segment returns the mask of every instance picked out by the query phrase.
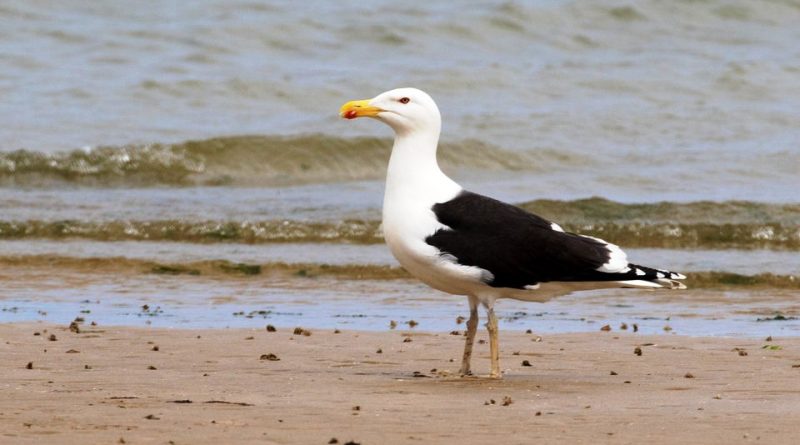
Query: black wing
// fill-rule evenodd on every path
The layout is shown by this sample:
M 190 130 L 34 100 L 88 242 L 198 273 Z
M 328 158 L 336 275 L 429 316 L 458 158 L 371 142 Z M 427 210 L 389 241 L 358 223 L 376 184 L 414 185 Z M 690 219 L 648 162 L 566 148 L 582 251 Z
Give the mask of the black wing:
M 474 193 L 464 191 L 455 198 L 447 202 L 435 204 L 432 209 L 440 223 L 446 225 L 450 229 L 441 229 L 426 238 L 427 243 L 437 248 L 444 254 L 453 255 L 460 264 L 480 267 L 491 272 L 495 278 L 487 284 L 493 287 L 523 288 L 540 282 L 561 281 L 603 281 L 656 279 L 657 270 L 640 267 L 638 276 L 634 265 L 625 273 L 607 273 L 596 270 L 611 259 L 611 251 L 604 242 L 570 233 L 554 230 L 551 222 L 517 207 Z

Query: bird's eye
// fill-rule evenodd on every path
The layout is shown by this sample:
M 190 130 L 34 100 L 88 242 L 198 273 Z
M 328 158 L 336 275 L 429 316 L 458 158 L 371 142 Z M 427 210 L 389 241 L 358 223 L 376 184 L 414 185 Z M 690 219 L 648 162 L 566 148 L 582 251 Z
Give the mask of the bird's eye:
M 403 104 L 406 104 L 410 102 L 410 99 L 408 97 L 404 97 L 400 99 L 399 98 L 399 102 Z

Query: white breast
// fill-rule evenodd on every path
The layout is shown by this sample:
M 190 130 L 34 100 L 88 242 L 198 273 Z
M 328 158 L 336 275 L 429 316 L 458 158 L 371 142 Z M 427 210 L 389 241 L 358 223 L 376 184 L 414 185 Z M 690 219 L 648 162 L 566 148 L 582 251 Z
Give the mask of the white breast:
M 476 286 L 484 287 L 482 280 L 487 272 L 479 268 L 460 265 L 455 262 L 454 258 L 441 254 L 437 248 L 426 243 L 425 239 L 444 226 L 438 223 L 432 211 L 429 217 L 421 212 L 403 213 L 401 217 L 395 219 L 395 215 L 390 209 L 389 216 L 384 216 L 384 234 L 386 242 L 393 255 L 408 272 L 426 284 L 436 289 L 453 294 L 465 295 L 473 293 Z
M 404 268 L 417 278 L 430 286 L 442 291 L 455 294 L 471 294 L 475 286 L 484 286 L 481 280 L 488 273 L 480 268 L 460 265 L 441 253 L 438 249 L 426 243 L 426 238 L 439 230 L 448 228 L 438 221 L 432 209 L 435 204 L 451 200 L 461 192 L 462 188 L 443 173 L 435 161 L 435 151 L 431 158 L 408 142 L 396 140 L 388 170 L 383 211 L 383 228 L 385 239 L 392 253 Z

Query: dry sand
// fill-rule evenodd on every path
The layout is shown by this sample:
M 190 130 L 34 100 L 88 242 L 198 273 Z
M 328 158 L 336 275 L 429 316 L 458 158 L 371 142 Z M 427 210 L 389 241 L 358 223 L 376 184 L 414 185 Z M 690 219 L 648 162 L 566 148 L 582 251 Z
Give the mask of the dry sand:
M 309 336 L 293 334 L 292 330 L 176 330 L 82 325 L 80 334 L 58 325 L 30 324 L 0 324 L 0 443 L 81 443 L 176 444 L 267 443 L 326 444 L 334 441 L 367 444 L 424 443 L 447 444 L 613 443 L 800 444 L 800 363 L 800 338 L 744 339 L 682 337 L 673 335 L 643 336 L 627 331 L 550 335 L 537 342 L 536 335 L 501 331 L 501 363 L 505 371 L 504 379 L 460 378 L 449 373 L 457 370 L 463 338 L 445 333 L 316 331 Z M 478 344 L 473 366 L 479 373 L 488 371 L 488 344 Z M 280 360 L 260 359 L 272 353 Z M 767 344 L 781 347 L 775 350 L 761 348 Z M 633 354 L 638 345 L 643 355 Z

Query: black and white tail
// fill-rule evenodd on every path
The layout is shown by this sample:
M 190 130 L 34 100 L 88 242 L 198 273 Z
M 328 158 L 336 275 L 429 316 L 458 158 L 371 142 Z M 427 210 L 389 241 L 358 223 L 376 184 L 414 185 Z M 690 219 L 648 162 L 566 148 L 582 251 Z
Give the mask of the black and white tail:
M 618 281 L 625 287 L 647 288 L 687 289 L 686 285 L 678 281 L 686 279 L 686 275 L 661 269 L 656 269 L 633 264 L 629 264 L 630 271 L 625 274 L 627 279 Z

